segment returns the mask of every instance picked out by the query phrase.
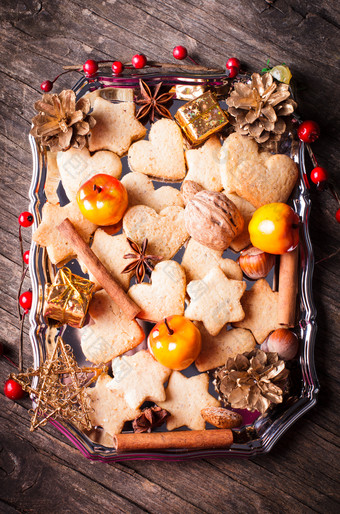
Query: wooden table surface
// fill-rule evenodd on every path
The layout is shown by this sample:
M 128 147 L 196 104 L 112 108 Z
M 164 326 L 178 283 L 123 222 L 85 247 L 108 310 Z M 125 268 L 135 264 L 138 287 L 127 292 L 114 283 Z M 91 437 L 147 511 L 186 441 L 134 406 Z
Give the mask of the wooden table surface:
M 88 58 L 130 60 L 135 53 L 144 53 L 149 59 L 171 62 L 173 46 L 182 43 L 204 66 L 224 65 L 228 57 L 237 56 L 248 70 L 260 71 L 269 57 L 272 65 L 284 62 L 289 65 L 299 86 L 300 112 L 304 119 L 316 119 L 321 127 L 321 137 L 313 147 L 321 165 L 327 167 L 333 183 L 339 182 L 338 163 L 340 159 L 339 86 L 339 3 L 334 0 L 229 0 L 169 0 L 165 1 L 129 0 L 2 0 L 0 4 L 1 18 L 1 202 L 1 315 L 0 336 L 8 354 L 14 361 L 18 359 L 18 325 L 16 299 L 21 270 L 17 216 L 27 208 L 32 165 L 28 137 L 34 102 L 39 97 L 41 81 L 55 78 L 65 64 L 82 63 Z M 337 281 L 339 268 L 339 225 L 334 218 L 338 204 L 328 192 L 312 192 L 311 235 L 315 254 L 314 295 L 318 313 L 316 363 L 321 389 L 318 405 L 295 424 L 276 445 L 270 454 L 251 460 L 204 459 L 191 462 L 134 462 L 105 464 L 87 461 L 55 430 L 49 427 L 30 433 L 28 411 L 30 404 L 27 399 L 16 404 L 5 397 L 1 387 L 0 494 L 0 512 L 251 512 L 339 512 L 339 380 L 339 298 Z M 33 362 L 26 323 L 24 361 L 27 366 Z M 2 384 L 13 369 L 5 359 L 0 360 L 0 374 Z M 77 74 L 62 76 L 55 90 L 66 88 L 75 81 Z M 31 232 L 24 229 L 24 246 L 29 249 Z

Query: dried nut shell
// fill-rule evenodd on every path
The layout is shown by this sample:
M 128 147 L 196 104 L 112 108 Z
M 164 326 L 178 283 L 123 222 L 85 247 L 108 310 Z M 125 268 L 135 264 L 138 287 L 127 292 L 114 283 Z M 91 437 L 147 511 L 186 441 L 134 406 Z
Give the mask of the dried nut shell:
M 280 328 L 271 333 L 264 343 L 261 345 L 261 349 L 267 352 L 275 352 L 278 354 L 279 358 L 285 360 L 285 361 L 293 359 L 296 355 L 298 351 L 299 347 L 299 342 L 298 338 L 296 334 L 285 328 Z
M 240 212 L 232 201 L 227 198 L 225 194 L 204 190 L 195 194 L 193 198 L 188 203 L 185 209 L 185 225 L 187 230 L 191 237 L 199 243 L 214 250 L 222 251 L 226 249 L 234 238 L 242 232 L 244 225 L 244 220 Z
M 197 182 L 189 180 L 185 180 L 182 185 L 180 191 L 185 205 L 192 199 L 195 194 L 203 190 L 202 186 L 200 186 Z
M 266 253 L 259 249 L 255 247 L 251 247 L 247 249 L 242 251 L 238 260 L 240 266 L 245 275 L 251 279 L 258 279 L 266 277 L 275 263 L 275 255 L 270 254 Z
M 201 414 L 204 420 L 209 423 L 219 428 L 224 428 L 222 429 L 231 428 L 235 428 L 240 426 L 242 422 L 242 416 L 235 412 L 224 408 L 212 407 L 208 407 L 201 410 Z

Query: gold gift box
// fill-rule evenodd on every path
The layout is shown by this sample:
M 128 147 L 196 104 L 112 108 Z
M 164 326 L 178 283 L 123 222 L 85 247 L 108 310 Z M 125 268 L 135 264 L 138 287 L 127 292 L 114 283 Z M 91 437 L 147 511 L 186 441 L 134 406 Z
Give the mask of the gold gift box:
M 58 271 L 53 283 L 45 285 L 45 300 L 43 313 L 46 318 L 50 318 L 62 324 L 67 324 L 73 327 L 80 328 L 83 326 L 95 284 L 87 279 L 78 276 L 72 273 L 68 268 L 64 267 Z
M 193 144 L 198 144 L 206 140 L 209 136 L 218 131 L 228 123 L 228 118 L 226 114 L 219 105 L 215 96 L 211 91 L 207 91 L 206 93 L 180 107 L 175 115 L 175 118 L 189 140 Z

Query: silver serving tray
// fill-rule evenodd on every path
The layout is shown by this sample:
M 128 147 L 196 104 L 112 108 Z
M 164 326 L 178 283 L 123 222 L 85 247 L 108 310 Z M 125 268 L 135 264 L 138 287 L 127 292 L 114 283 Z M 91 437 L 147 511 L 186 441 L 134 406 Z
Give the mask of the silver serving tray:
M 294 361 L 296 367 L 292 371 L 297 380 L 293 392 L 284 404 L 277 406 L 255 420 L 234 431 L 236 441 L 229 449 L 201 450 L 197 451 L 181 450 L 117 453 L 113 447 L 107 447 L 94 442 L 85 434 L 69 423 L 62 423 L 51 418 L 50 422 L 74 444 L 85 457 L 94 460 L 110 461 L 140 459 L 175 460 L 217 456 L 238 457 L 250 457 L 268 452 L 289 427 L 316 403 L 319 389 L 314 360 L 314 350 L 316 330 L 316 312 L 312 295 L 312 278 L 314 261 L 309 232 L 309 220 L 311 205 L 305 163 L 305 144 L 301 143 L 291 156 L 299 166 L 300 178 L 290 203 L 301 218 L 300 246 L 299 282 L 300 319 L 295 331 L 300 338 L 301 344 L 298 360 Z M 49 353 L 57 332 L 72 347 L 80 365 L 85 361 L 80 348 L 78 331 L 69 327 L 58 329 L 47 326 L 42 314 L 45 283 L 52 281 L 57 269 L 50 263 L 45 249 L 32 242 L 30 252 L 30 262 L 29 267 L 32 284 L 33 300 L 30 315 L 30 336 L 35 367 L 39 366 Z M 41 221 L 41 211 L 46 199 L 44 189 L 47 171 L 45 157 L 37 146 L 34 138 L 29 136 L 33 159 L 32 181 L 29 193 L 30 203 L 30 210 L 34 215 L 33 232 Z M 151 86 L 161 81 L 165 84 L 172 85 L 180 84 L 195 85 L 204 84 L 223 86 L 227 81 L 226 75 L 208 73 L 199 75 L 187 74 L 175 75 L 147 74 L 142 77 Z M 139 76 L 117 77 L 97 74 L 94 79 L 81 78 L 73 88 L 78 98 L 95 89 L 109 87 L 138 88 Z M 76 260 L 67 264 L 75 273 L 82 274 Z M 58 192 L 61 204 L 68 203 L 63 190 L 59 187 Z M 193 366 L 183 372 L 188 376 L 197 373 Z M 123 158 L 123 172 L 127 165 Z M 233 258 L 233 254 L 228 253 L 228 258 Z M 37 377 L 32 383 L 35 388 Z

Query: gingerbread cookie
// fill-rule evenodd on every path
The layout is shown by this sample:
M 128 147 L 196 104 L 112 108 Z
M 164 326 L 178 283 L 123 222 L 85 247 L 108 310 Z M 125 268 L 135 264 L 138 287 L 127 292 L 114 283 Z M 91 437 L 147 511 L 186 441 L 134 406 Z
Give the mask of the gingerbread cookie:
M 245 315 L 244 319 L 238 322 L 233 324 L 235 327 L 248 329 L 251 330 L 258 344 L 261 344 L 272 331 L 280 327 L 278 320 L 278 299 L 279 293 L 272 291 L 268 283 L 265 279 L 261 279 L 256 282 L 252 288 L 244 293 L 241 302 L 244 309 Z
M 201 415 L 201 410 L 207 407 L 220 407 L 219 401 L 208 393 L 209 383 L 209 378 L 207 374 L 201 374 L 187 378 L 181 373 L 174 370 L 170 377 L 168 385 L 166 389 L 166 401 L 157 402 L 159 406 L 168 411 L 171 415 L 167 422 L 167 429 L 172 430 L 184 426 L 194 430 L 203 430 L 205 427 L 205 421 Z
M 246 200 L 242 198 L 234 193 L 229 193 L 227 194 L 224 192 L 229 199 L 234 203 L 240 212 L 244 220 L 244 227 L 241 233 L 232 240 L 230 244 L 230 248 L 236 252 L 239 252 L 245 248 L 250 245 L 250 238 L 248 228 L 249 223 L 256 208 Z
M 145 206 L 134 206 L 128 210 L 123 219 L 123 230 L 127 237 L 128 237 L 141 246 L 144 239 L 148 238 L 148 253 L 160 256 L 165 260 L 170 260 L 189 237 L 184 224 L 184 209 L 177 206 L 166 207 L 158 215 L 155 210 Z
M 144 205 L 153 209 L 158 213 L 165 208 L 171 206 L 177 206 L 184 207 L 184 204 L 181 193 L 175 188 L 170 186 L 164 186 L 157 189 L 154 189 L 153 183 L 151 179 L 142 173 L 135 172 L 133 173 L 129 173 L 123 177 L 122 182 L 128 193 L 129 207 L 136 205 Z
M 286 202 L 290 195 L 298 178 L 298 169 L 296 164 L 292 159 L 285 155 L 279 154 L 273 155 L 266 152 L 259 153 L 257 142 L 247 137 L 233 132 L 225 141 L 222 147 L 221 152 L 220 170 L 222 183 L 226 193 L 236 193 L 257 208 L 265 204 L 276 202 Z
M 60 180 L 60 175 L 57 163 L 57 158 L 58 152 L 47 151 L 46 154 L 47 165 L 46 174 L 45 187 L 44 189 L 47 201 L 52 204 L 59 204 L 59 198 L 57 192 Z
M 183 147 L 183 139 L 181 131 L 176 122 L 163 118 L 154 123 L 150 130 L 149 137 L 149 141 L 139 141 L 131 146 L 128 153 L 130 170 L 146 174 L 158 179 L 178 181 L 183 179 L 186 171 Z
M 227 362 L 228 358 L 235 358 L 237 354 L 241 354 L 245 352 L 249 352 L 254 349 L 256 343 L 252 333 L 248 330 L 238 328 L 227 330 L 224 327 L 217 336 L 211 336 L 202 323 L 198 323 L 198 327 L 200 331 L 202 339 L 202 350 L 195 362 L 197 369 L 202 372 L 224 365 Z
M 185 270 L 188 283 L 193 280 L 201 279 L 213 268 L 217 266 L 223 271 L 228 278 L 235 280 L 242 280 L 243 276 L 240 266 L 233 260 L 221 257 L 224 252 L 210 249 L 191 238 L 188 243 L 184 254 L 182 260 L 181 264 Z
M 223 188 L 220 175 L 220 166 L 219 161 L 221 146 L 219 138 L 215 135 L 207 140 L 201 148 L 187 150 L 185 154 L 188 170 L 185 180 L 190 180 L 196 182 L 204 189 L 212 191 L 220 192 Z
M 140 326 L 135 320 L 131 320 L 124 314 L 113 300 L 108 295 L 105 291 L 99 291 L 94 295 L 89 307 L 89 313 L 94 324 L 86 325 L 81 331 L 81 347 L 86 358 L 91 362 L 97 364 L 107 362 L 116 357 L 137 346 L 144 340 L 145 336 L 144 332 Z
M 141 311 L 138 315 L 139 319 L 157 322 L 169 316 L 176 315 L 184 315 L 184 306 L 186 287 L 186 282 L 185 273 L 181 265 L 174 261 L 168 260 L 159 262 L 155 267 L 151 275 L 151 284 L 143 283 L 134 285 L 129 289 L 128 293 L 137 305 L 141 307 Z
M 57 162 L 63 186 L 67 196 L 71 200 L 75 199 L 78 191 L 81 185 L 95 175 L 102 173 L 112 176 L 118 179 L 121 177 L 122 166 L 120 158 L 112 152 L 108 151 L 99 151 L 91 155 L 88 149 L 85 147 L 81 150 L 71 148 L 64 152 L 58 152 L 57 158 Z
M 112 365 L 114 377 L 106 386 L 113 391 L 119 391 L 124 397 L 128 405 L 132 408 L 137 408 L 141 406 L 144 401 L 152 401 L 156 403 L 165 399 L 165 391 L 163 386 L 172 371 L 155 360 L 147 350 L 141 350 L 132 356 L 125 356 L 113 361 Z M 122 361 L 124 361 L 123 372 L 116 372 L 122 365 Z
M 89 138 L 89 150 L 92 152 L 99 150 L 109 150 L 115 153 L 119 156 L 126 154 L 132 142 L 144 138 L 146 134 L 146 128 L 135 118 L 135 104 L 131 102 L 112 103 L 98 96 L 94 102 L 93 110 L 91 114 L 96 119 L 96 124 L 91 130 Z
M 103 229 L 99 228 L 95 232 L 91 249 L 114 278 L 121 285 L 126 292 L 129 287 L 130 280 L 133 274 L 133 272 L 121 274 L 121 273 L 127 263 L 126 259 L 124 259 L 124 255 L 130 253 L 131 249 L 124 234 L 115 235 L 113 236 L 106 233 Z M 102 289 L 93 275 L 89 272 L 89 279 L 96 284 L 96 289 Z M 82 266 L 83 271 L 87 272 L 86 268 Z
M 210 334 L 214 336 L 218 334 L 225 324 L 229 322 L 238 321 L 243 319 L 245 315 L 241 305 L 240 300 L 246 288 L 246 282 L 228 279 L 219 267 L 213 267 L 203 279 L 190 282 L 187 287 L 187 291 L 190 297 L 190 302 L 185 311 L 185 316 L 191 320 L 202 321 Z
M 63 207 L 58 206 L 47 202 L 43 207 L 42 212 L 42 220 L 31 239 L 41 246 L 46 247 L 50 260 L 54 264 L 61 264 L 66 262 L 76 256 L 74 251 L 69 242 L 59 233 L 58 226 L 67 218 L 68 218 L 82 238 L 88 243 L 91 236 L 97 227 L 83 216 L 78 207 L 76 200 L 75 200 Z
M 93 426 L 103 428 L 104 433 L 112 437 L 116 434 L 121 432 L 126 421 L 130 421 L 140 414 L 140 410 L 135 408 L 131 408 L 124 399 L 124 395 L 118 391 L 110 390 L 107 386 L 113 379 L 104 372 L 98 379 L 94 388 L 88 388 L 87 392 L 90 402 L 90 420 Z M 106 440 L 110 440 L 107 436 Z

